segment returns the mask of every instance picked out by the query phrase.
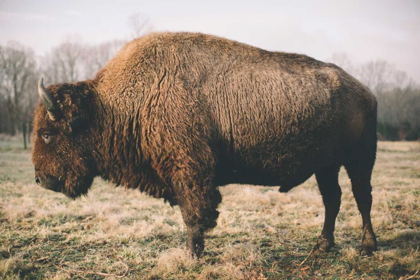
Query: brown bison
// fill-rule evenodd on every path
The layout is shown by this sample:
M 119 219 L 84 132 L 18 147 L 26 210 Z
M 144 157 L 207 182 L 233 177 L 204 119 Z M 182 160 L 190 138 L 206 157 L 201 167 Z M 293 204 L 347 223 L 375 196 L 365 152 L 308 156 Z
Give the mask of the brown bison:
M 204 247 L 204 231 L 215 227 L 218 214 L 217 207 L 222 198 L 217 187 L 232 183 L 240 183 L 280 187 L 280 192 L 286 192 L 315 174 L 325 207 L 325 224 L 315 247 L 327 252 L 334 244 L 334 225 L 340 207 L 341 191 L 338 181 L 338 173 L 341 166 L 345 166 L 352 183 L 352 189 L 363 220 L 362 253 L 369 254 L 377 248 L 370 216 L 372 200 L 370 182 L 376 154 L 376 100 L 367 88 L 339 67 L 302 55 L 268 51 L 214 36 L 186 33 L 154 33 L 130 42 L 91 80 L 44 87 L 41 78 L 38 91 L 42 102 L 35 111 L 32 160 L 35 167 L 36 181 L 42 186 L 74 198 L 87 193 L 95 176 L 100 176 L 117 184 L 136 189 L 180 207 L 188 235 L 187 246 L 194 256 L 200 256 Z

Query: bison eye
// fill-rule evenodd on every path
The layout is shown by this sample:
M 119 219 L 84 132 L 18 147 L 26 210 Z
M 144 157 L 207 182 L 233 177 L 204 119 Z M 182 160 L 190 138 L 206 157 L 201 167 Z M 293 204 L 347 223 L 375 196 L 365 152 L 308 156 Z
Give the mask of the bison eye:
M 48 144 L 51 140 L 52 136 L 53 135 L 47 132 L 43 132 L 45 133 L 42 133 L 42 137 L 44 141 L 44 142 Z

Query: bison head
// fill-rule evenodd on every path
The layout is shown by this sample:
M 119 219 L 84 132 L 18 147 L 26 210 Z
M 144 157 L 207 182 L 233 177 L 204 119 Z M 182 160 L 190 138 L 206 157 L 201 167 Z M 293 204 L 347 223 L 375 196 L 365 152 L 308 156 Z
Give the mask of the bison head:
M 63 193 L 69 197 L 76 198 L 83 194 L 86 194 L 97 172 L 93 154 L 93 146 L 91 132 L 91 112 L 89 106 L 90 92 L 89 85 L 84 83 L 52 85 L 45 89 L 41 78 L 38 85 L 38 92 L 41 102 L 35 111 L 34 116 L 32 159 L 35 169 L 35 179 L 36 183 L 47 189 Z

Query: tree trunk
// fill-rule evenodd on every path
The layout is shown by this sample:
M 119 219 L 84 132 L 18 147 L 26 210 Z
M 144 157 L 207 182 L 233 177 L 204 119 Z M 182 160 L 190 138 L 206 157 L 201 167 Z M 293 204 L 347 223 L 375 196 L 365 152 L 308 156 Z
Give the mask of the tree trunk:
M 22 122 L 22 126 L 23 142 L 24 147 L 25 151 L 27 149 L 26 134 L 26 123 L 24 122 Z

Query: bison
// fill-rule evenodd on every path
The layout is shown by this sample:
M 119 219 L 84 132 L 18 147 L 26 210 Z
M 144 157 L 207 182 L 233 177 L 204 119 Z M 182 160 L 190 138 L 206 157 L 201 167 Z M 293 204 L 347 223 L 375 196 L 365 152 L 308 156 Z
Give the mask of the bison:
M 336 65 L 319 61 L 304 55 L 268 51 L 219 37 L 195 33 L 153 33 L 129 42 L 119 52 L 92 80 L 54 85 L 45 88 L 41 79 L 37 88 L 41 101 L 34 114 L 33 145 L 32 159 L 35 169 L 36 182 L 47 189 L 63 193 L 69 197 L 76 198 L 87 193 L 95 177 L 99 176 L 116 184 L 136 189 L 180 207 L 183 219 L 187 227 L 187 248 L 198 258 L 203 252 L 205 231 L 214 228 L 219 214 L 217 208 L 222 199 L 218 187 L 232 183 L 272 186 L 280 186 L 280 192 L 286 192 L 315 174 L 325 207 L 325 220 L 322 232 L 315 246 L 318 251 L 329 251 L 334 244 L 334 230 L 336 217 L 339 211 L 341 196 L 338 175 L 341 166 L 345 167 L 351 180 L 353 193 L 363 220 L 362 254 L 371 254 L 377 247 L 370 216 L 372 200 L 371 176 L 376 156 L 377 135 L 376 130 L 377 102 L 369 89 Z

